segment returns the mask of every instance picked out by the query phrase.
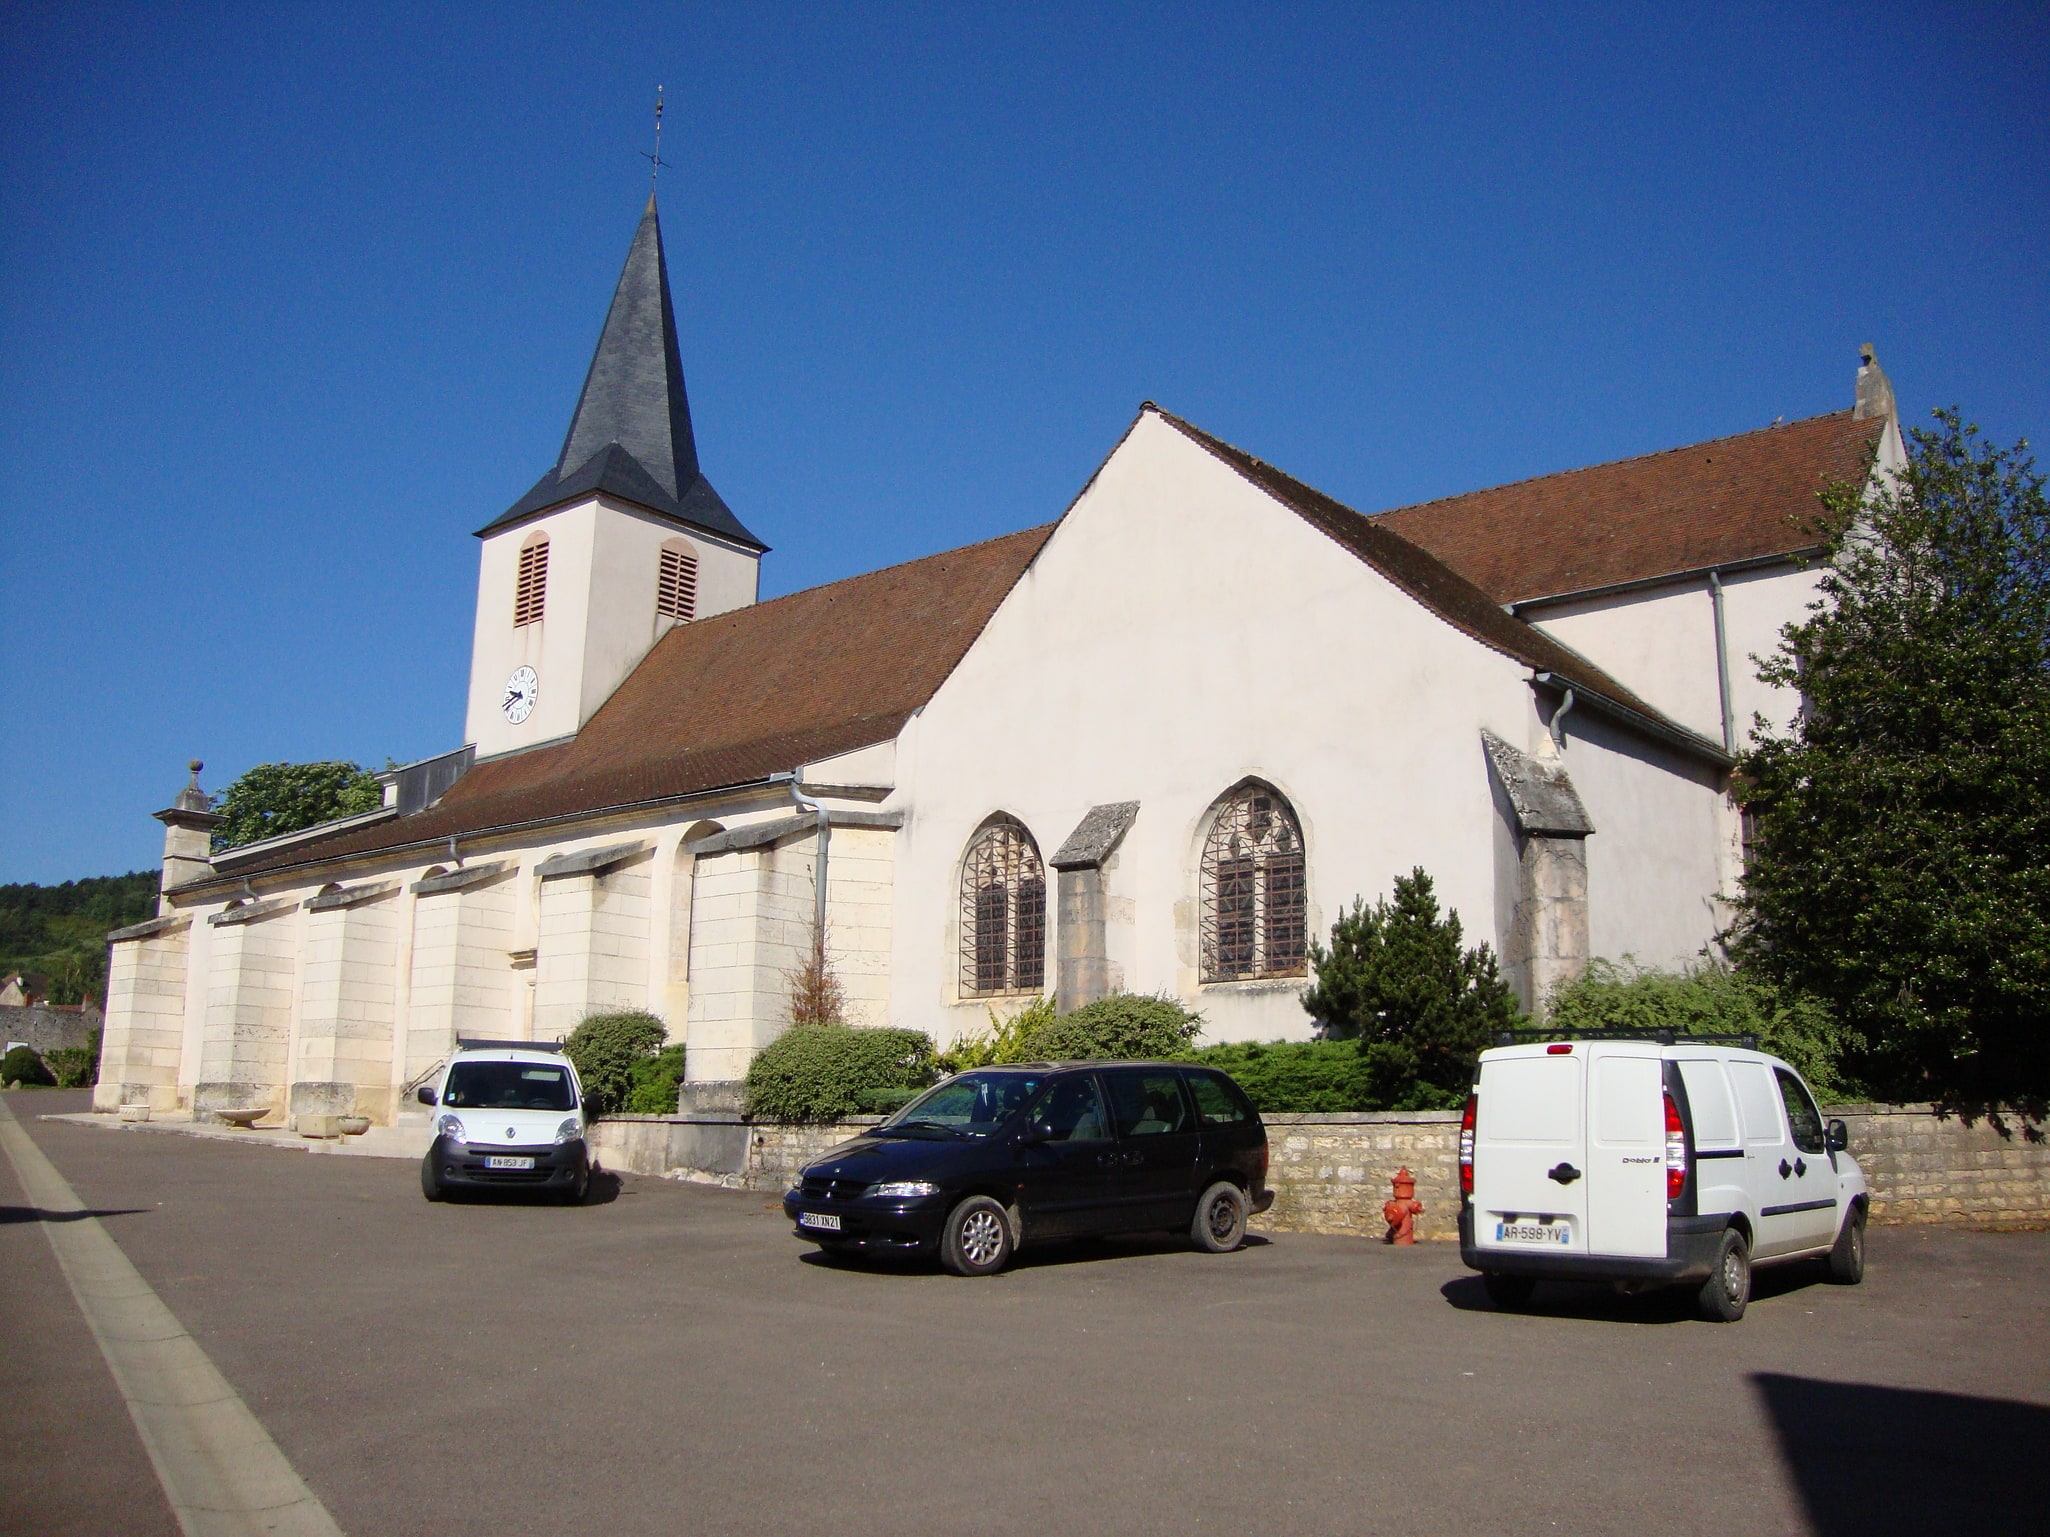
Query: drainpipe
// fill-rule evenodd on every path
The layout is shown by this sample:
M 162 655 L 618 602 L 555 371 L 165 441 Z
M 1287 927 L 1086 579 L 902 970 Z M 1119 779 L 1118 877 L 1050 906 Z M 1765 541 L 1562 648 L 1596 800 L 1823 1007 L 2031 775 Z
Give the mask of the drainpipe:
M 1724 595 L 1719 572 L 1712 568 L 1707 576 L 1712 602 L 1723 744 L 1725 752 L 1734 756 L 1736 751 L 1726 639 Z
M 816 816 L 817 840 L 815 891 L 815 936 L 816 954 L 824 957 L 827 931 L 828 863 L 830 836 L 829 812 L 825 805 L 804 793 L 799 786 L 797 772 L 793 771 L 790 777 L 790 790 L 794 801 L 799 808 L 812 811 Z
M 1576 702 L 1575 691 L 1570 687 L 1566 687 L 1562 701 L 1549 722 L 1549 731 L 1555 748 L 1563 752 L 1564 748 L 1564 725 L 1566 716 L 1572 711 Z

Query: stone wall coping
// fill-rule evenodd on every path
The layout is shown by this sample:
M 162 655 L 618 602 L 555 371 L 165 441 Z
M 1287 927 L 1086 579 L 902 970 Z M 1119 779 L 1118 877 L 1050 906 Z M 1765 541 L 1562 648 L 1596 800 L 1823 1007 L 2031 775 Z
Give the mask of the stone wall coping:
M 231 926 L 261 921 L 294 909 L 297 904 L 288 897 L 245 903 L 227 908 L 210 916 L 207 921 L 211 926 Z
M 515 866 L 510 862 L 500 861 L 484 864 L 462 867 L 437 875 L 427 876 L 414 883 L 411 889 L 417 895 L 429 895 L 459 890 L 493 881 L 509 873 Z
M 730 1126 L 737 1125 L 775 1130 L 827 1130 L 846 1127 L 865 1128 L 879 1124 L 886 1118 L 880 1115 L 865 1115 L 851 1116 L 839 1121 L 821 1123 L 735 1120 L 706 1115 L 695 1115 L 628 1113 L 607 1113 L 599 1118 L 599 1124 L 616 1122 Z
M 189 926 L 191 920 L 189 914 L 171 913 L 111 931 L 104 937 L 108 943 L 116 943 L 147 938 Z
M 319 894 L 306 900 L 303 905 L 308 910 L 319 911 L 351 907 L 395 893 L 400 889 L 400 882 L 393 880 L 344 888 Z
M 1457 1125 L 1463 1116 L 1459 1110 L 1411 1111 L 1325 1112 L 1261 1112 L 1261 1119 L 1268 1126 L 1300 1126 L 1322 1124 L 1352 1125 L 1361 1124 L 1402 1124 Z
M 543 861 L 535 867 L 535 875 L 542 879 L 585 873 L 598 874 L 653 851 L 654 844 L 647 840 L 631 840 L 578 853 L 558 855 Z

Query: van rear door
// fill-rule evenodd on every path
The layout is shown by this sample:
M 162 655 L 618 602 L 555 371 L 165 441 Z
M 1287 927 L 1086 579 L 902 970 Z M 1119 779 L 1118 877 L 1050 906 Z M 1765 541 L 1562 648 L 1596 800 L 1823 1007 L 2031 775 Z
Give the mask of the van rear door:
M 1474 1167 L 1474 1237 L 1479 1248 L 1587 1253 L 1583 1062 L 1578 1052 L 1552 1053 L 1543 1047 L 1518 1047 L 1484 1054 L 1477 1088 Z
M 1587 1171 L 1588 1251 L 1604 1255 L 1663 1258 L 1667 1253 L 1666 1136 L 1662 1063 L 1655 1047 L 1599 1045 L 1590 1048 Z

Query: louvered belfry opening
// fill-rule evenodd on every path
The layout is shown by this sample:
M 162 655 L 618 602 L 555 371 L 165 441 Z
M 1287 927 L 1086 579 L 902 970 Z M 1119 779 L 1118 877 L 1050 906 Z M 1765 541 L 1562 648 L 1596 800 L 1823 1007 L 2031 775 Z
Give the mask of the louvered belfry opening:
M 519 556 L 514 609 L 514 626 L 519 627 L 541 621 L 544 615 L 547 578 L 549 542 L 545 537 L 522 547 Z
M 1233 792 L 1219 808 L 1205 842 L 1201 864 L 1201 924 L 1202 980 L 1209 982 L 1306 974 L 1306 863 L 1299 824 L 1287 800 L 1269 787 L 1250 783 Z
M 658 579 L 657 614 L 685 623 L 694 619 L 697 590 L 698 565 L 694 553 L 684 544 L 673 542 L 661 548 Z
M 1030 833 L 1013 818 L 999 817 L 984 825 L 971 842 L 964 862 L 961 893 L 961 992 L 970 996 L 1039 992 L 1044 988 L 1046 943 L 1046 883 L 1043 863 Z

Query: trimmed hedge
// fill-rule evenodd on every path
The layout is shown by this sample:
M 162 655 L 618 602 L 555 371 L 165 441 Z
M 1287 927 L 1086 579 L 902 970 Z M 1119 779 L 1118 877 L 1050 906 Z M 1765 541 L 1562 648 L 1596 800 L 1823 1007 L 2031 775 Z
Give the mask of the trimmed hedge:
M 1464 1093 L 1445 1090 L 1417 1080 L 1414 1055 L 1392 1043 L 1321 1040 L 1305 1042 L 1227 1043 L 1195 1051 L 1193 1060 L 1228 1071 L 1262 1112 L 1314 1113 L 1457 1108 Z
M 1108 996 L 1066 1015 L 1022 1032 L 1012 1048 L 1018 1054 L 1010 1060 L 1045 1061 L 1092 1059 L 1171 1059 L 1186 1056 L 1201 1027 L 1201 1018 L 1170 996 L 1122 994 Z
M 50 1087 L 56 1080 L 45 1064 L 41 1055 L 28 1045 L 20 1045 L 0 1056 L 0 1084 L 20 1084 Z
M 792 1026 L 757 1055 L 747 1071 L 744 1110 L 750 1119 L 803 1123 L 831 1122 L 862 1110 L 862 1096 L 877 1090 L 922 1088 L 934 1080 L 936 1069 L 933 1042 L 916 1030 L 809 1024 Z
M 95 1029 L 87 1047 L 54 1049 L 44 1054 L 44 1062 L 54 1076 L 59 1088 L 79 1088 L 96 1086 L 98 1080 L 101 1045 L 101 1032 Z
M 667 1027 L 659 1017 L 645 1011 L 620 1011 L 590 1015 L 578 1024 L 563 1044 L 564 1053 L 575 1067 L 585 1093 L 588 1112 L 597 1115 L 625 1111 L 635 1091 L 635 1068 L 654 1059 L 667 1040 Z M 673 1111 L 676 1103 L 673 1094 L 666 1110 Z
M 663 1047 L 654 1055 L 634 1063 L 630 1070 L 631 1085 L 623 1108 L 626 1113 L 666 1115 L 676 1114 L 678 1108 L 680 1085 L 685 1075 L 686 1049 L 681 1044 Z

